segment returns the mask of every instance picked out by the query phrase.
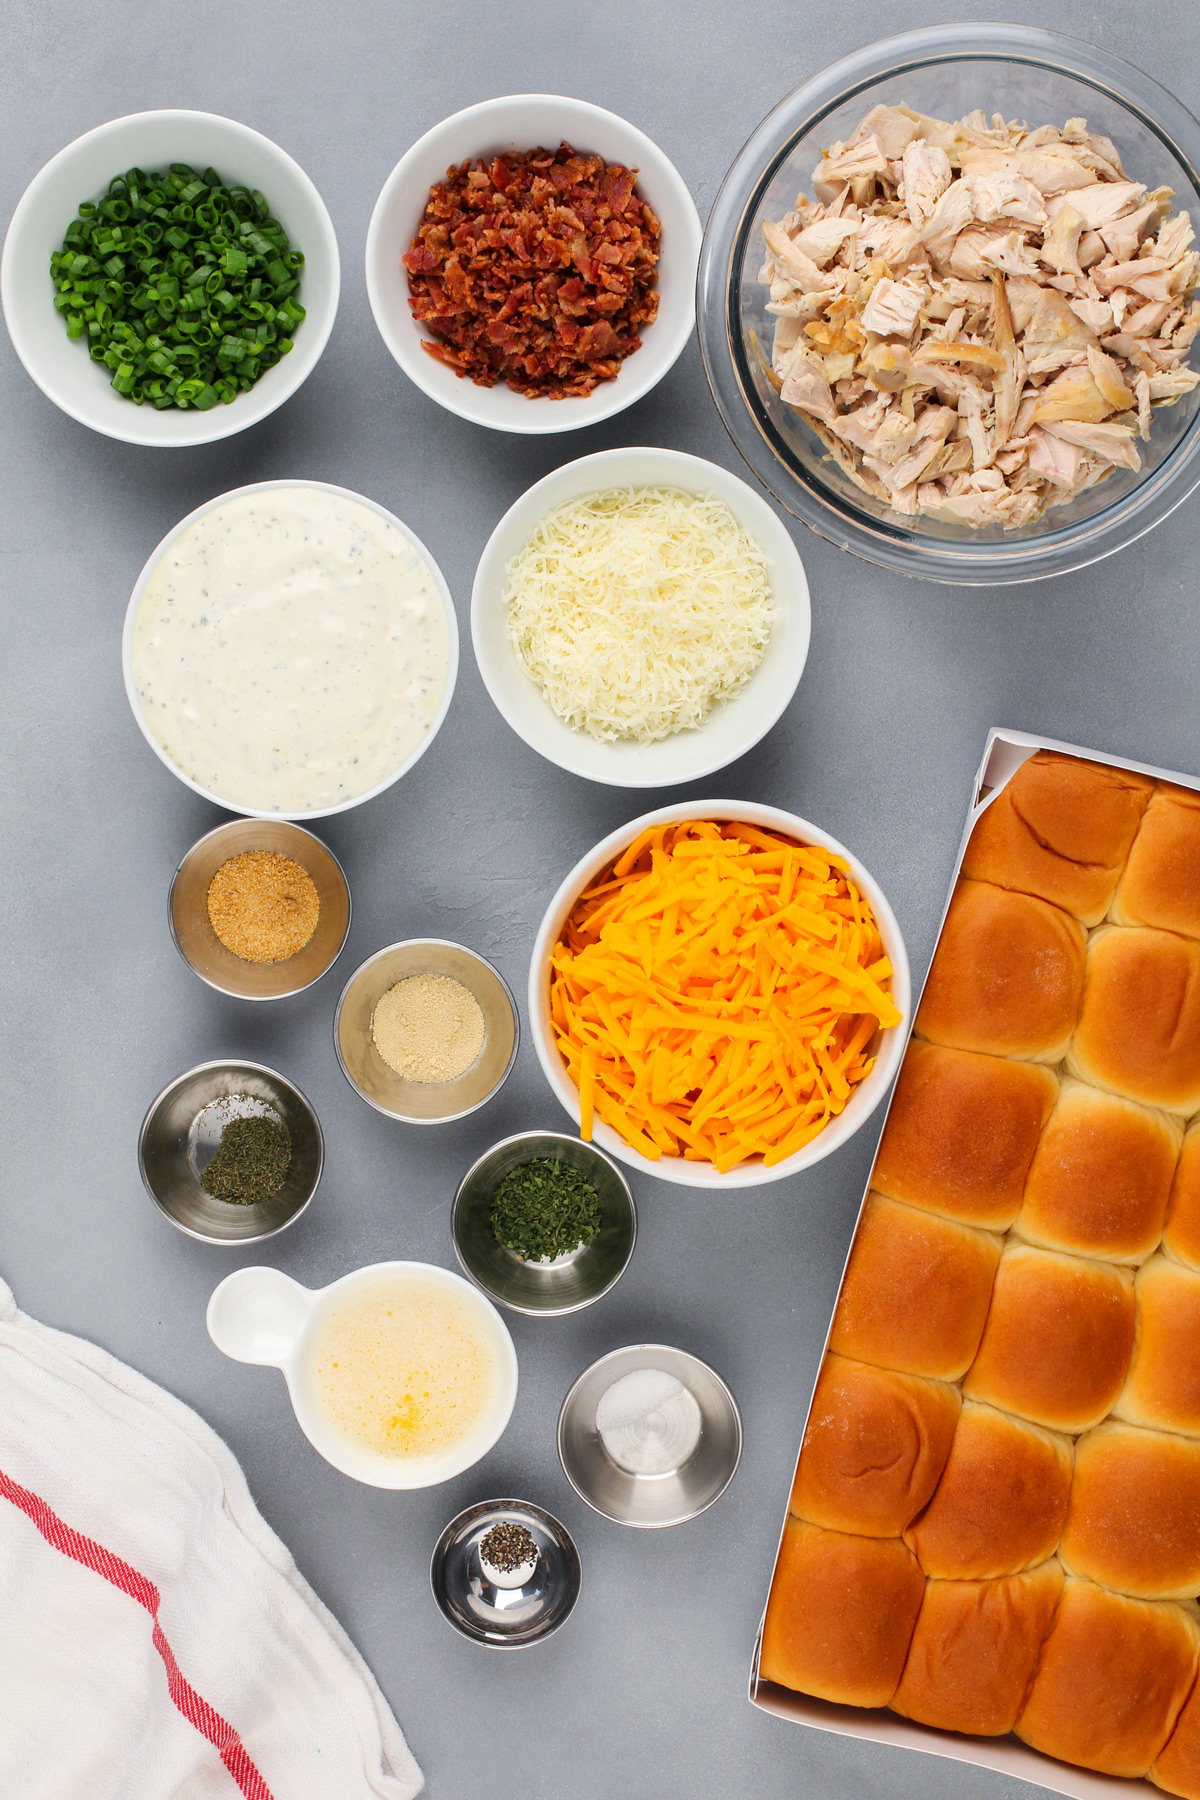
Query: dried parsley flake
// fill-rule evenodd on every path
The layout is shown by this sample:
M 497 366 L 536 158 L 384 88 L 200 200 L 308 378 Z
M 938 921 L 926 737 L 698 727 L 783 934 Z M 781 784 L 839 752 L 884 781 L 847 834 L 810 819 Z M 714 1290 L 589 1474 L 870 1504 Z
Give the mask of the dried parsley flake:
M 535 1159 L 511 1169 L 496 1188 L 490 1222 L 497 1240 L 524 1261 L 551 1258 L 589 1245 L 600 1231 L 601 1221 L 596 1189 L 580 1171 L 558 1160 Z

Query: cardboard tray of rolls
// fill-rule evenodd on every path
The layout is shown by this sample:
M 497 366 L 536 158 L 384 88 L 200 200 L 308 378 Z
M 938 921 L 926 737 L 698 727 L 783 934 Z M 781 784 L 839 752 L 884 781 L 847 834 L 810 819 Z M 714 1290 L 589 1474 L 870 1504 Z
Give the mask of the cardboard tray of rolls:
M 989 735 L 954 883 L 850 1252 L 809 1414 L 750 1680 L 755 1705 L 812 1726 L 970 1761 L 1081 1799 L 1142 1785 L 1200 1800 L 1200 1044 L 1200 781 L 1006 731 Z

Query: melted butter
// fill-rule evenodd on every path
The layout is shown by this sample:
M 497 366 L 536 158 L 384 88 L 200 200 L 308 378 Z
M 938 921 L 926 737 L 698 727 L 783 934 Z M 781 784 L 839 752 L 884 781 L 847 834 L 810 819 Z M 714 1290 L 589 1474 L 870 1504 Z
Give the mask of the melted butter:
M 367 792 L 392 775 L 419 747 L 435 720 L 448 676 L 449 642 L 440 594 L 431 570 L 401 531 L 363 504 L 319 489 L 281 488 L 237 497 L 203 515 L 170 545 L 150 575 L 134 624 L 132 671 L 143 716 L 173 762 L 195 783 L 233 805 L 284 813 L 333 807 Z
M 483 1424 L 495 1400 L 499 1380 L 495 1357 L 479 1319 L 459 1296 L 415 1277 L 392 1277 L 353 1293 L 331 1312 L 313 1345 L 311 1371 L 315 1396 L 326 1421 L 338 1435 L 361 1450 L 390 1461 L 441 1455 L 454 1449 Z

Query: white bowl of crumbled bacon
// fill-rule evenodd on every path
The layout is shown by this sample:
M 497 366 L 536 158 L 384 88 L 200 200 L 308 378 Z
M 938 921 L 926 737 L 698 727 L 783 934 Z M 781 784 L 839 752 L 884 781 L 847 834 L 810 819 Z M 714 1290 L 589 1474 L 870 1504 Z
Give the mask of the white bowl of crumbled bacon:
M 399 161 L 379 194 L 365 245 L 367 289 L 376 324 L 396 363 L 425 394 L 461 417 L 497 430 L 535 434 L 575 429 L 611 416 L 643 397 L 670 370 L 692 333 L 701 226 L 694 202 L 676 167 L 650 139 L 625 120 L 590 103 L 554 95 L 500 97 L 463 110 L 428 131 Z

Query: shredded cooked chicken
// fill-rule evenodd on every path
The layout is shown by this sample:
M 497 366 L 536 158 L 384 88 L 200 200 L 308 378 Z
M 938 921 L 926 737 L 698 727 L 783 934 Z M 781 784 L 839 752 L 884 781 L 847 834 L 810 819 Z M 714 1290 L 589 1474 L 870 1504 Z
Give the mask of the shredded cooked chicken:
M 897 106 L 874 107 L 849 139 L 827 150 L 791 214 L 762 226 L 768 251 L 761 275 L 776 322 L 770 374 L 784 402 L 798 409 L 851 481 L 898 512 L 975 527 L 1026 525 L 1120 469 L 1138 470 L 1154 407 L 1171 404 L 1200 382 L 1186 360 L 1200 325 L 1200 303 L 1193 298 L 1200 268 L 1189 214 L 1170 212 L 1171 191 L 1128 180 L 1114 144 L 1078 119 L 1034 129 L 977 111 L 952 124 Z

